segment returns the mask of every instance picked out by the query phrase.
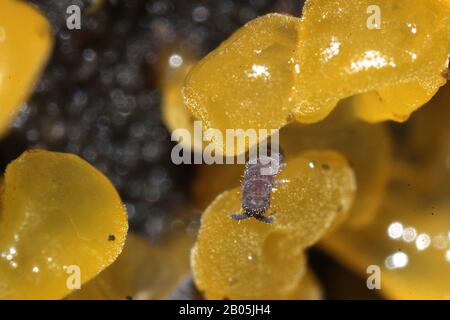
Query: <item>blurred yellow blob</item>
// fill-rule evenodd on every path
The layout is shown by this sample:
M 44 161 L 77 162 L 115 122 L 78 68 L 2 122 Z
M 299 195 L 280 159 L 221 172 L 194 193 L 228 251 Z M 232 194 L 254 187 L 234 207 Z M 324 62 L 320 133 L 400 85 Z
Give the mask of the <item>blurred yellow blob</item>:
M 194 134 L 194 123 L 195 119 L 189 109 L 185 106 L 182 93 L 182 89 L 184 82 L 186 76 L 194 64 L 195 60 L 187 54 L 172 53 L 164 60 L 164 64 L 160 67 L 162 76 L 159 81 L 162 88 L 162 114 L 163 120 L 170 132 L 177 130 L 187 130 L 190 136 L 198 140 L 180 141 L 180 143 L 185 145 L 186 149 L 190 149 L 197 152 L 202 152 L 202 137 Z
M 299 44 L 297 50 L 297 60 L 299 64 L 300 74 L 296 88 L 299 101 L 295 110 L 296 118 L 302 122 L 315 122 L 326 117 L 340 99 L 364 93 L 355 97 L 353 102 L 356 113 L 362 118 L 370 122 L 384 120 L 405 121 L 412 112 L 428 101 L 445 82 L 442 73 L 447 68 L 450 45 L 450 3 L 445 0 L 382 0 L 375 3 L 370 0 L 343 1 L 327 0 L 306 1 L 303 11 L 302 22 L 299 27 Z
M 447 199 L 437 199 L 417 190 L 421 185 L 414 184 L 414 180 L 394 181 L 388 191 L 389 196 L 385 206 L 376 220 L 369 226 L 358 231 L 341 230 L 325 240 L 323 246 L 329 253 L 366 278 L 370 276 L 366 271 L 369 266 L 379 266 L 381 273 L 381 293 L 391 299 L 450 299 L 450 275 L 448 271 L 450 266 L 450 204 Z
M 53 40 L 50 26 L 47 20 L 35 9 L 30 5 L 23 1 L 9 0 L 2 0 L 0 3 L 0 103 L 1 107 L 0 114 L 0 135 L 4 134 L 10 124 L 19 110 L 21 105 L 27 97 L 33 86 L 49 55 Z
M 192 186 L 192 194 L 194 203 L 198 209 L 203 210 L 221 193 L 226 190 L 239 186 L 242 175 L 245 169 L 245 165 L 240 165 L 236 164 L 232 165 L 227 165 L 216 164 L 212 165 L 206 165 L 198 166 Z M 210 178 L 214 176 L 214 180 Z
M 395 146 L 402 155 L 401 161 L 394 163 L 393 173 L 400 177 L 407 175 L 416 177 L 420 182 L 422 189 L 434 194 L 439 193 L 444 197 L 448 192 L 448 183 L 450 179 L 450 111 L 449 105 L 450 97 L 450 85 L 448 84 L 441 88 L 429 103 L 415 113 L 407 123 L 405 128 L 404 135 L 408 138 Z M 406 162 L 404 159 L 413 159 L 413 161 Z M 443 186 L 437 189 L 436 186 Z
M 84 285 L 81 289 L 69 295 L 67 299 L 88 300 L 107 300 L 134 299 L 141 300 L 166 298 L 176 287 L 183 278 L 190 272 L 189 265 L 189 255 L 193 242 L 193 237 L 188 235 L 181 235 L 174 237 L 169 242 L 162 245 L 155 245 L 135 234 L 130 234 L 127 238 L 124 250 L 115 262 L 95 278 Z
M 321 300 L 323 297 L 323 291 L 319 282 L 319 281 L 315 275 L 311 270 L 307 270 L 307 272 L 298 285 L 296 289 L 281 299 L 285 300 Z
M 334 227 L 346 214 L 352 202 L 355 186 L 353 173 L 343 158 L 336 153 L 327 151 L 318 152 L 312 151 L 287 160 L 287 166 L 276 178 L 285 180 L 272 195 L 270 208 L 266 215 L 274 215 L 274 221 L 269 225 L 253 219 L 237 221 L 230 218 L 230 214 L 241 212 L 241 195 L 240 187 L 224 192 L 207 208 L 202 217 L 201 226 L 196 244 L 192 251 L 191 262 L 195 281 L 199 290 L 203 292 L 208 299 L 281 299 L 294 293 L 306 272 L 306 265 L 304 250 L 315 243 Z
M 89 6 L 88 6 L 86 10 L 87 14 L 93 14 L 100 10 L 104 5 L 105 0 L 93 0 Z
M 63 297 L 78 285 L 87 282 L 114 261 L 122 249 L 128 228 L 126 211 L 116 190 L 106 177 L 89 164 L 77 156 L 40 150 L 26 152 L 8 165 L 4 178 L 1 197 L 0 228 L 0 299 L 58 299 Z

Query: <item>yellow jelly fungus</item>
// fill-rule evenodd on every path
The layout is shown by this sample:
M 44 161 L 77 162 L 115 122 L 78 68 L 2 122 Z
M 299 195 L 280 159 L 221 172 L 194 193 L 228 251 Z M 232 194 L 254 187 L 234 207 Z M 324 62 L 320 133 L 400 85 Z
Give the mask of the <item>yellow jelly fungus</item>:
M 384 124 L 371 125 L 351 117 L 349 110 L 346 105 L 341 105 L 325 120 L 315 124 L 305 125 L 294 123 L 287 126 L 280 131 L 280 145 L 286 156 L 291 156 L 312 148 L 319 149 L 331 149 L 341 152 L 348 160 L 355 173 L 358 188 L 348 218 L 345 223 L 346 227 L 357 228 L 369 224 L 374 218 L 379 208 L 382 203 L 391 168 L 391 143 L 389 135 Z
M 202 120 L 204 127 L 220 129 L 223 135 L 227 128 L 277 129 L 287 124 L 292 117 L 303 123 L 313 123 L 324 119 L 341 99 L 349 98 L 349 107 L 361 118 L 371 122 L 385 120 L 405 121 L 412 112 L 428 101 L 445 82 L 442 73 L 447 67 L 449 50 L 450 22 L 450 4 L 443 0 L 382 0 L 375 5 L 369 0 L 347 1 L 324 0 L 320 1 L 306 1 L 302 19 L 276 14 L 271 14 L 257 18 L 241 28 L 226 41 L 197 64 L 187 77 L 184 89 L 185 102 L 196 118 Z M 381 12 L 378 20 L 377 11 Z
M 450 204 L 447 198 L 439 199 L 433 198 L 424 190 L 419 192 L 420 185 L 414 184 L 414 180 L 394 181 L 389 190 L 385 208 L 380 213 L 377 219 L 370 225 L 358 231 L 339 231 L 328 238 L 321 244 L 329 253 L 366 278 L 371 277 L 369 286 L 376 284 L 375 276 L 381 277 L 381 294 L 390 299 L 450 299 L 450 275 L 448 271 L 450 266 L 450 240 L 449 236 L 450 226 Z M 369 266 L 380 267 L 378 272 L 373 267 L 368 271 Z
M 315 122 L 324 118 L 332 109 L 340 99 L 359 94 L 366 94 L 355 97 L 354 104 L 355 110 L 359 116 L 368 121 L 392 120 L 403 121 L 415 110 L 428 101 L 445 82 L 442 73 L 447 67 L 450 48 L 450 3 L 445 0 L 382 0 L 375 3 L 370 0 L 343 1 L 328 0 L 306 1 L 303 11 L 302 23 L 299 27 L 299 44 L 297 52 L 297 59 L 301 73 L 296 84 L 297 96 L 300 100 L 295 111 L 298 120 L 302 122 Z
M 348 160 L 355 173 L 358 188 L 357 189 L 355 199 L 345 223 L 345 227 L 358 228 L 372 222 L 383 200 L 385 189 L 391 170 L 391 143 L 389 134 L 384 124 L 368 124 L 354 117 L 347 105 L 341 105 L 328 117 L 319 123 L 306 125 L 295 123 L 289 124 L 280 131 L 280 148 L 287 158 L 294 157 L 308 149 L 332 149 L 341 152 Z M 199 168 L 192 187 L 195 204 L 202 210 L 219 194 L 228 189 L 239 186 L 241 176 L 244 170 L 244 165 L 208 165 Z M 216 179 L 207 179 L 213 175 Z
M 170 295 L 185 276 L 189 274 L 189 253 L 193 243 L 193 237 L 186 234 L 177 236 L 162 245 L 155 245 L 135 234 L 129 234 L 123 251 L 115 262 L 96 277 L 66 298 L 80 300 L 100 300 L 105 299 L 109 300 L 132 299 L 136 300 L 163 299 Z
M 126 211 L 116 190 L 106 177 L 89 164 L 77 156 L 40 150 L 26 152 L 8 165 L 4 178 L 1 197 L 0 226 L 0 299 L 59 299 L 70 293 L 77 285 L 88 281 L 113 262 L 122 250 L 128 228 Z
M 45 63 L 49 55 L 52 44 L 52 35 L 50 26 L 46 19 L 35 9 L 30 5 L 22 1 L 10 0 L 2 0 L 0 3 L 0 103 L 1 107 L 0 114 L 0 135 L 4 134 L 10 124 L 19 110 L 21 105 L 31 91 L 32 87 Z
M 293 17 L 276 14 L 270 14 L 252 21 L 245 25 L 195 66 L 186 79 L 184 90 L 185 103 L 197 119 L 201 120 L 205 130 L 209 128 L 219 129 L 225 138 L 225 130 L 233 128 L 245 129 L 278 129 L 288 122 L 290 110 L 288 99 L 294 79 L 294 73 L 290 61 L 297 42 L 296 29 L 299 19 Z M 246 146 L 238 145 L 236 150 Z M 218 145 L 219 151 L 223 147 Z
M 405 176 L 415 176 L 424 190 L 433 190 L 433 193 L 444 193 L 448 192 L 447 186 L 450 176 L 450 109 L 448 103 L 450 100 L 450 86 L 448 83 L 438 91 L 431 101 L 411 117 L 407 124 L 405 130 L 407 138 L 403 143 L 396 146 L 403 158 L 415 160 L 412 162 L 396 161 L 393 166 L 392 172 L 400 177 Z M 444 187 L 440 188 L 435 187 L 440 185 Z
M 336 225 L 336 221 L 341 221 L 350 207 L 355 189 L 354 175 L 343 158 L 334 152 L 326 151 L 317 152 L 311 151 L 287 160 L 287 167 L 276 177 L 286 181 L 277 187 L 271 198 L 271 205 L 267 215 L 273 215 L 275 219 L 272 223 L 266 224 L 250 218 L 239 222 L 230 218 L 230 214 L 241 212 L 241 199 L 240 188 L 236 188 L 221 194 L 204 212 L 197 241 L 192 251 L 191 261 L 195 282 L 208 299 L 279 299 L 293 293 L 306 271 L 304 249 L 314 244 Z

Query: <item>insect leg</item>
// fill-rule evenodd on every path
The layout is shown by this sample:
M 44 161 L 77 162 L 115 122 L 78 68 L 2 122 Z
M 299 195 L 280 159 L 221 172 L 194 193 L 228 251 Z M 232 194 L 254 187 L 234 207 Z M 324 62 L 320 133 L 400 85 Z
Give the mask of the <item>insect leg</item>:
M 262 222 L 267 223 L 271 223 L 274 219 L 274 217 L 272 216 L 267 217 L 263 216 L 254 216 L 256 219 Z
M 235 220 L 237 220 L 237 221 L 246 219 L 250 218 L 250 216 L 246 214 L 231 214 L 230 217 Z

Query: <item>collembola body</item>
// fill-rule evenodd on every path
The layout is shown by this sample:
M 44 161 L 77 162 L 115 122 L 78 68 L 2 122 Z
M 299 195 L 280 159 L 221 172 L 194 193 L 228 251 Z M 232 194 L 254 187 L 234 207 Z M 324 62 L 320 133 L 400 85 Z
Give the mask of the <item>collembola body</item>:
M 282 161 L 283 158 L 281 154 L 277 153 L 269 156 L 261 156 L 255 159 L 250 160 L 246 165 L 241 185 L 242 193 L 242 206 L 243 212 L 238 214 L 232 214 L 231 217 L 235 220 L 241 220 L 253 217 L 262 222 L 269 223 L 273 221 L 273 216 L 268 217 L 264 216 L 270 206 L 270 197 L 274 186 L 282 182 L 274 179 L 275 177 L 285 165 Z

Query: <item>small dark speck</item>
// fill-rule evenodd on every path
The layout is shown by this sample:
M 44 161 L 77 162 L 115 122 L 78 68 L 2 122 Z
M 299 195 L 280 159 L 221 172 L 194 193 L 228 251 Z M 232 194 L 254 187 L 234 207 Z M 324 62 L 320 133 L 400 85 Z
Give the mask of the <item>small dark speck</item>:
M 327 164 L 322 164 L 322 169 L 327 171 L 330 170 L 330 166 Z
M 126 296 L 125 299 L 128 300 L 133 300 L 133 297 L 131 296 Z
M 409 187 L 411 187 L 411 184 L 409 183 L 406 185 Z
M 112 234 L 108 236 L 108 241 L 115 241 L 116 238 L 115 235 Z

